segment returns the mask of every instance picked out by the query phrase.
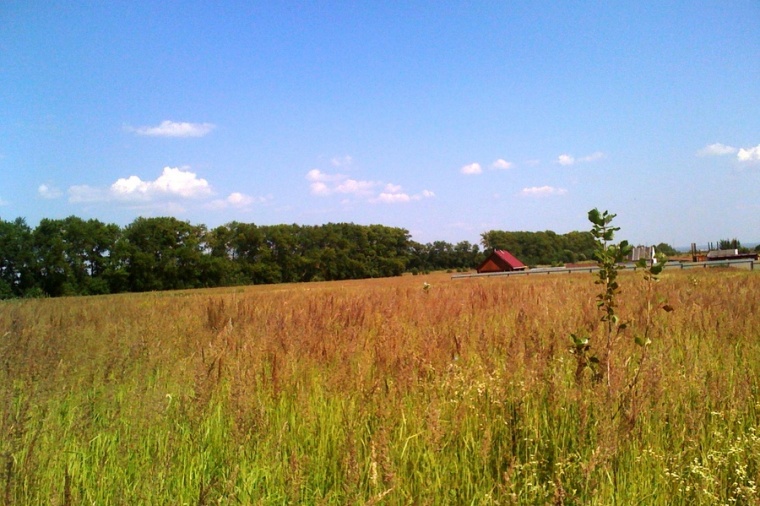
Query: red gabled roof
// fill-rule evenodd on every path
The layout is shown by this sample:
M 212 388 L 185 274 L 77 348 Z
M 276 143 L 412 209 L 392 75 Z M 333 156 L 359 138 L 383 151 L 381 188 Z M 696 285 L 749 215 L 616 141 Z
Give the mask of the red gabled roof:
M 526 266 L 509 252 L 505 250 L 494 250 L 493 254 L 497 256 L 513 269 L 525 268 Z
M 497 267 L 499 271 L 522 270 L 526 268 L 526 266 L 509 252 L 505 250 L 494 250 L 481 264 L 476 270 L 481 273 L 488 264 Z M 489 267 L 488 272 L 498 272 Z

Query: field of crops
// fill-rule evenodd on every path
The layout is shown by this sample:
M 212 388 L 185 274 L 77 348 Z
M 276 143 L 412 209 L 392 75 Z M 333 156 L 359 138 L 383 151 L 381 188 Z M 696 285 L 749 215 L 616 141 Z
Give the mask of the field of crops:
M 618 313 L 631 324 L 615 338 L 609 376 L 595 382 L 570 351 L 572 334 L 590 334 L 592 350 L 604 348 L 593 275 L 451 280 L 444 274 L 359 281 L 1 302 L 0 317 L 0 497 L 3 504 L 645 504 L 757 504 L 760 500 L 760 436 L 757 432 L 760 382 L 760 276 L 756 272 L 710 269 L 691 272 L 665 272 L 651 293 L 640 273 L 622 273 Z M 634 340 L 645 335 L 652 343 L 645 349 Z

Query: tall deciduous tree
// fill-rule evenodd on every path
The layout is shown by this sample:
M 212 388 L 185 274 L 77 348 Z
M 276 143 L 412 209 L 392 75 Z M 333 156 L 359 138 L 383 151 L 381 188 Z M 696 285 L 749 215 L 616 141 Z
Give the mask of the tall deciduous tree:
M 481 242 L 486 250 L 503 249 L 509 251 L 523 262 L 529 265 L 548 265 L 592 259 L 595 248 L 595 240 L 589 232 L 572 232 L 560 235 L 552 231 L 532 232 L 512 232 L 491 230 L 481 235 Z
M 118 252 L 127 271 L 130 291 L 143 291 L 190 288 L 203 286 L 204 264 L 202 256 L 204 252 L 205 226 L 195 226 L 171 217 L 139 218 L 126 227 L 124 234 L 125 243 Z
M 677 255 L 678 251 L 667 243 L 660 243 L 654 247 L 657 252 L 668 257 Z
M 0 299 L 22 296 L 35 285 L 33 271 L 32 238 L 32 231 L 23 218 L 18 218 L 10 223 L 0 219 Z
M 93 219 L 85 221 L 73 215 L 57 223 L 64 243 L 64 255 L 69 267 L 69 274 L 68 285 L 78 294 L 100 294 L 109 292 L 109 288 L 104 276 L 115 244 L 120 234 L 120 229 L 115 224 L 108 225 Z
M 67 259 L 66 245 L 62 230 L 62 220 L 42 219 L 33 232 L 32 244 L 34 255 L 34 269 L 38 286 L 47 294 L 54 297 L 59 296 L 76 294 L 76 290 L 72 268 Z

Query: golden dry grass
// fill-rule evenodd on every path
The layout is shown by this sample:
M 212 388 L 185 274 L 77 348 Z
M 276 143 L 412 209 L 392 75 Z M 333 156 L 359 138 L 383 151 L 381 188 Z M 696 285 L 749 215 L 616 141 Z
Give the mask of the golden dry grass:
M 452 280 L 445 274 L 357 281 L 7 302 L 0 304 L 3 485 L 5 503 L 98 504 L 212 503 L 533 504 L 675 504 L 756 503 L 760 445 L 755 433 L 760 365 L 759 277 L 753 272 L 710 270 L 665 273 L 655 291 L 676 310 L 651 312 L 648 334 L 653 341 L 645 360 L 633 340 L 647 326 L 646 289 L 638 273 L 621 274 L 620 314 L 633 322 L 615 343 L 610 387 L 575 377 L 576 361 L 569 351 L 570 333 L 587 332 L 602 347 L 593 276 L 587 274 L 535 277 Z M 638 367 L 642 370 L 634 388 L 628 387 Z

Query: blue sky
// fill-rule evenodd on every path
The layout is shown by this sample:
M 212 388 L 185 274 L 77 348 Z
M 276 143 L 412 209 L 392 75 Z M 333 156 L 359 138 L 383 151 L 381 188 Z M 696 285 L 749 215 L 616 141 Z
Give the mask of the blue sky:
M 377 223 L 407 228 L 416 241 L 477 242 L 487 230 L 588 230 L 587 211 L 595 206 L 618 214 L 619 236 L 636 243 L 668 243 L 679 246 L 735 237 L 746 243 L 760 241 L 760 5 L 757 1 L 611 2 L 176 2 L 26 2 L 5 1 L 0 7 L 0 219 L 23 217 L 34 227 L 41 219 L 74 215 L 126 226 L 138 216 L 171 216 L 212 227 L 235 220 L 259 224 Z

